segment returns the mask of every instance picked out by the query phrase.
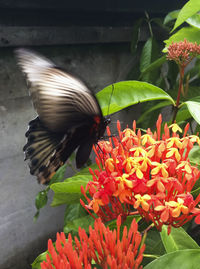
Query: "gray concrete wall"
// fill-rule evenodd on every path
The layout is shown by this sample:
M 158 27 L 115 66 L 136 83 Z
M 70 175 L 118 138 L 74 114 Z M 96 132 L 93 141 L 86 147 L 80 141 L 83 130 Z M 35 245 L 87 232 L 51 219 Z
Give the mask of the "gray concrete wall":
M 30 268 L 31 263 L 37 255 L 46 249 L 47 241 L 49 237 L 55 239 L 56 232 L 62 230 L 64 211 L 64 207 L 52 208 L 48 206 L 41 210 L 40 217 L 36 223 L 32 222 L 35 212 L 34 202 L 35 196 L 43 187 L 38 184 L 34 177 L 30 176 L 28 166 L 23 160 L 23 155 L 22 148 L 26 141 L 24 135 L 27 128 L 27 124 L 35 115 L 26 87 L 24 79 L 16 64 L 13 53 L 13 49 L 9 48 L 1 48 L 0 51 L 0 269 L 17 269 Z M 54 47 L 47 47 L 37 48 L 37 50 L 49 57 L 57 63 L 66 68 L 70 71 L 81 76 L 93 91 L 98 91 L 107 85 L 125 78 L 133 60 L 130 55 L 129 45 L 108 44 L 106 45 L 90 45 Z

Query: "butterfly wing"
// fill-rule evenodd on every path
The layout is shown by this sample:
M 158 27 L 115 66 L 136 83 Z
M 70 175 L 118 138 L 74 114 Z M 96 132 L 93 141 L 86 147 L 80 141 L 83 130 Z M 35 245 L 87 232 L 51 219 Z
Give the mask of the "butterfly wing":
M 92 118 L 96 116 L 103 117 L 99 104 L 94 95 L 83 82 L 58 68 L 49 60 L 31 51 L 24 49 L 18 49 L 16 52 L 19 64 L 26 75 L 30 86 L 30 94 L 31 94 L 34 106 L 38 114 L 40 119 L 48 129 L 54 132 L 65 132 L 72 128 L 75 128 L 87 123 Z
M 26 75 L 30 86 L 30 92 L 34 105 L 39 117 L 29 123 L 29 129 L 26 134 L 28 141 L 24 148 L 26 159 L 29 159 L 30 172 L 37 176 L 39 183 L 47 183 L 51 178 L 53 173 L 67 160 L 73 151 L 77 148 L 76 161 L 77 167 L 80 168 L 87 160 L 91 151 L 93 143 L 97 142 L 104 132 L 107 124 L 103 116 L 98 102 L 92 92 L 88 89 L 84 83 L 58 68 L 49 60 L 31 51 L 19 48 L 16 52 L 19 64 Z

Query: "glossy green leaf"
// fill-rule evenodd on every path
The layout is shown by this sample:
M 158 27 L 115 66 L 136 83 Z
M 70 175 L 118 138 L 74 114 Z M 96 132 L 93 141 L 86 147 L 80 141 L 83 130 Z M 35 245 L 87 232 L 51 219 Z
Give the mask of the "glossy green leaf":
M 69 205 L 70 204 L 75 204 L 79 202 L 83 197 L 80 193 L 54 193 L 53 199 L 51 205 L 53 207 L 59 206 L 65 204 Z
M 199 249 L 199 247 L 197 243 L 192 239 L 182 227 L 178 228 L 173 228 L 173 226 L 171 232 L 168 236 L 167 230 L 167 226 L 163 226 L 162 228 L 161 237 L 162 241 L 167 253 L 173 252 L 178 250 L 191 249 Z
M 35 261 L 31 264 L 32 268 L 33 269 L 41 269 L 41 264 L 40 266 L 41 262 L 44 262 L 42 261 L 46 260 L 46 254 L 49 252 L 46 251 L 42 253 L 34 260 Z
M 85 187 L 89 180 L 90 179 L 92 179 L 92 175 L 89 175 L 89 179 L 87 175 L 78 175 L 67 179 L 66 181 L 53 184 L 52 184 L 50 188 L 56 193 L 75 193 L 80 192 L 80 187 L 83 186 Z
M 177 18 L 180 11 L 181 10 L 176 10 L 169 12 L 164 19 L 163 25 L 164 24 L 165 25 L 169 23 L 171 21 L 176 19 Z
M 191 0 L 187 2 L 180 11 L 178 15 L 177 19 L 174 26 L 172 30 L 173 31 L 189 18 L 193 15 L 199 11 L 200 11 L 200 1 L 198 0 Z
M 120 110 L 132 105 L 142 102 L 154 100 L 160 100 L 164 99 L 165 100 L 169 100 L 174 105 L 174 101 L 166 92 L 159 88 L 151 84 L 145 82 L 135 81 L 123 81 L 108 86 L 96 94 L 99 101 L 104 115 L 106 115 L 108 111 L 108 107 L 109 101 L 112 91 L 114 91 L 113 92 L 110 104 L 110 109 L 109 107 L 110 114 L 120 111 Z M 113 88 L 114 86 L 114 90 L 112 90 Z
M 195 14 L 191 17 L 187 19 L 187 23 L 194 27 L 198 28 L 199 30 L 200 28 L 200 14 L 196 13 L 198 14 Z
M 53 184 L 52 184 L 50 188 L 55 192 L 51 206 L 58 206 L 62 204 L 71 204 L 79 202 L 82 197 L 81 188 L 81 186 L 85 187 L 89 180 L 93 178 L 92 177 L 91 175 L 78 175 L 67 179 L 66 181 Z
M 185 27 L 181 29 L 178 31 L 167 40 L 164 41 L 166 46 L 165 47 L 163 50 L 163 52 L 167 52 L 167 47 L 173 42 L 185 41 L 183 40 L 186 39 L 190 42 L 196 43 L 195 42 L 200 45 L 200 33 L 199 29 L 195 28 L 196 27 L 188 26 L 190 27 Z
M 175 269 L 179 268 L 184 269 L 190 269 L 195 268 L 193 269 L 199 268 L 200 258 L 200 250 L 194 249 L 190 249 L 188 250 L 181 250 L 169 253 L 160 257 L 157 259 L 153 261 L 144 267 L 143 269 L 162 269 L 160 268 L 167 269 Z
M 182 104 L 186 105 L 191 115 L 199 125 L 200 123 L 200 102 L 191 101 L 187 101 Z

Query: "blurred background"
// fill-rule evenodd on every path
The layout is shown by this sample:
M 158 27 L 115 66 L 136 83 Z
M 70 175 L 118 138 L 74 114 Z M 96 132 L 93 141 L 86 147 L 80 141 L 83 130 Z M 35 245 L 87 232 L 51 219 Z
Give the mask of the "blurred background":
M 137 55 L 131 55 L 131 42 L 133 38 L 133 26 L 139 18 L 144 16 L 146 10 L 151 17 L 163 17 L 170 11 L 181 8 L 187 2 L 180 0 L 174 1 L 140 0 L 117 0 L 87 1 L 75 0 L 71 1 L 57 0 L 36 0 L 32 1 L 18 0 L 8 0 L 0 2 L 0 243 L 0 269 L 14 269 L 31 268 L 31 264 L 38 254 L 46 250 L 48 237 L 54 240 L 56 232 L 62 230 L 65 207 L 54 208 L 47 206 L 42 210 L 38 220 L 34 223 L 33 218 L 36 211 L 34 203 L 36 195 L 43 187 L 38 184 L 34 177 L 30 175 L 28 167 L 24 160 L 22 149 L 26 141 L 24 135 L 27 129 L 28 123 L 36 115 L 33 109 L 24 78 L 16 63 L 13 50 L 18 47 L 28 47 L 43 54 L 65 69 L 83 79 L 93 91 L 97 92 L 112 83 L 123 80 L 131 79 L 131 70 L 137 68 Z M 129 119 L 129 109 L 112 117 L 112 125 L 119 117 L 123 126 L 134 119 Z M 139 43 L 143 44 L 149 36 L 149 28 L 144 26 L 140 34 Z M 155 24 L 158 39 L 164 40 L 166 32 Z M 134 118 L 137 118 L 140 112 L 140 105 L 134 107 Z

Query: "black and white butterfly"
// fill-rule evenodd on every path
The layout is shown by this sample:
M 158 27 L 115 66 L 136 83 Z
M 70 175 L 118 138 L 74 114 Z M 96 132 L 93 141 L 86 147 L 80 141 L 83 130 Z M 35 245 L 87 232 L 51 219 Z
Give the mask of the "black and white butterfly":
M 44 57 L 36 53 L 26 49 L 17 49 L 16 54 L 19 65 L 26 76 L 28 81 L 30 93 L 35 108 L 38 114 L 38 117 L 29 122 L 29 128 L 26 133 L 27 143 L 24 147 L 25 159 L 29 159 L 30 174 L 37 176 L 39 183 L 45 183 L 49 182 L 53 174 L 69 157 L 75 149 L 77 149 L 76 158 L 76 164 L 78 169 L 87 162 L 93 145 L 103 136 L 107 125 L 111 119 L 103 117 L 100 106 L 94 94 L 87 87 L 83 82 L 59 68 L 52 62 Z

